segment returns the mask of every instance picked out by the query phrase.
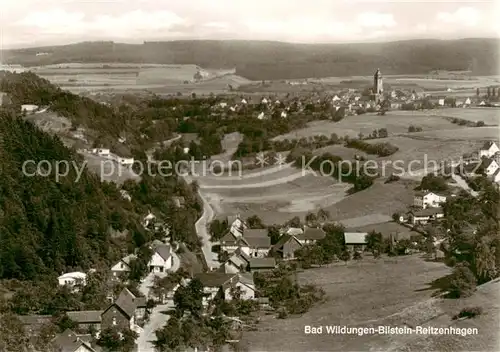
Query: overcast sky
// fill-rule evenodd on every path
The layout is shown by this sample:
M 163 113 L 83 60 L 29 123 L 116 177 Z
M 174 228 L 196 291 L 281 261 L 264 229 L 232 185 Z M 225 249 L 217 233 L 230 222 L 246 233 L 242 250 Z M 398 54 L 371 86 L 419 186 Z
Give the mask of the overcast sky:
M 203 39 L 250 39 L 298 42 L 343 42 L 427 38 L 500 37 L 500 0 L 468 2 L 444 0 L 440 1 L 408 0 L 379 1 L 333 0 L 126 0 L 79 0 L 7 0 L 2 2 L 0 14 L 1 42 L 4 48 L 69 43 L 87 40 L 113 40 L 123 42 L 139 43 L 145 40 Z

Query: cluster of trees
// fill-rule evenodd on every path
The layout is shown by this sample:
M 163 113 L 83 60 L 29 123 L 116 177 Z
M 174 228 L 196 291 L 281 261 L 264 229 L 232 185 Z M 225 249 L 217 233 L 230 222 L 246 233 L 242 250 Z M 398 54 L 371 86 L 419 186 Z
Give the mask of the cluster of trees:
M 364 136 L 361 132 L 358 136 L 359 139 L 370 139 L 385 138 L 388 136 L 388 132 L 386 128 L 382 128 L 377 130 L 377 129 L 372 131 L 368 136 Z
M 232 337 L 232 328 L 230 323 L 221 312 L 214 310 L 214 314 L 204 315 L 203 299 L 205 295 L 203 291 L 203 284 L 196 278 L 190 281 L 187 285 L 181 285 L 174 295 L 174 302 L 175 308 L 169 314 L 171 315 L 166 325 L 162 328 L 156 331 L 156 337 L 155 346 L 158 351 L 171 351 L 201 348 L 217 349 L 226 344 Z
M 446 258 L 446 263 L 454 268 L 449 289 L 451 295 L 456 297 L 467 296 L 474 291 L 476 284 L 481 284 L 500 276 L 500 230 L 499 226 L 500 214 L 500 193 L 498 187 L 492 183 L 485 183 L 480 192 L 478 197 L 474 197 L 466 192 L 447 200 L 443 208 L 446 215 L 442 225 L 447 237 Z
M 428 174 L 422 178 L 420 185 L 415 189 L 420 190 L 425 190 L 433 192 L 444 192 L 448 191 L 449 188 L 447 180 L 445 177 L 435 174 Z
M 277 310 L 279 318 L 284 318 L 291 314 L 302 314 L 308 311 L 313 305 L 322 301 L 325 297 L 325 292 L 314 285 L 307 285 L 303 286 L 298 284 L 295 275 L 295 268 L 291 267 L 281 266 L 271 272 L 255 273 L 254 276 L 256 287 L 261 295 L 269 298 L 270 305 Z
M 365 152 L 368 154 L 377 155 L 382 157 L 391 155 L 397 152 L 399 148 L 387 142 L 385 143 L 370 143 L 357 139 L 351 139 L 345 142 L 345 146 L 348 148 L 354 148 Z
M 408 128 L 408 133 L 421 132 L 423 129 L 421 127 L 410 125 Z

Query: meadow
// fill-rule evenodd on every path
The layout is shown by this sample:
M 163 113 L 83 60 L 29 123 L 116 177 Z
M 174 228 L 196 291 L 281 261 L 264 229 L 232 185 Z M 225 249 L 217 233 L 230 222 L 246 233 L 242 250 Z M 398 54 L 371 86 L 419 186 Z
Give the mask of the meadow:
M 339 122 L 335 122 L 327 120 L 317 121 L 310 122 L 307 127 L 282 135 L 275 137 L 275 140 L 305 138 L 317 135 L 322 135 L 329 136 L 334 133 L 341 137 L 346 136 L 357 138 L 360 132 L 366 136 L 370 134 L 376 129 L 386 128 L 390 135 L 404 133 L 408 132 L 408 127 L 412 125 L 420 127 L 425 131 L 440 130 L 454 130 L 462 127 L 452 123 L 440 116 L 433 116 L 432 113 L 424 112 L 388 111 L 384 116 L 380 116 L 375 113 L 370 113 L 359 115 L 348 116 Z
M 75 93 L 79 93 L 91 91 L 110 91 L 114 92 L 148 90 L 157 94 L 175 94 L 179 92 L 184 94 L 199 93 L 203 94 L 213 92 L 227 92 L 230 85 L 236 88 L 241 84 L 247 84 L 248 80 L 234 75 L 234 70 L 206 70 L 196 65 L 170 65 L 148 64 L 128 64 L 116 63 L 90 64 L 68 63 L 62 64 L 34 67 L 30 69 L 38 75 L 65 89 Z M 199 71 L 203 77 L 199 82 L 194 82 L 194 75 Z
M 242 345 L 250 351 L 335 351 L 390 350 L 389 348 L 402 347 L 401 341 L 397 341 L 397 336 L 371 335 L 358 336 L 354 335 L 310 335 L 304 334 L 304 326 L 318 326 L 333 325 L 367 327 L 383 325 L 400 326 L 406 324 L 412 326 L 423 324 L 446 312 L 441 306 L 441 301 L 430 297 L 434 291 L 431 285 L 432 281 L 441 278 L 450 273 L 450 269 L 441 263 L 424 261 L 418 254 L 394 259 L 382 258 L 377 260 L 368 255 L 360 261 L 351 261 L 346 264 L 340 263 L 320 268 L 306 270 L 297 276 L 302 284 L 313 283 L 324 289 L 328 297 L 326 302 L 315 307 L 301 316 L 291 317 L 277 322 L 274 316 L 262 316 L 256 331 L 244 332 Z

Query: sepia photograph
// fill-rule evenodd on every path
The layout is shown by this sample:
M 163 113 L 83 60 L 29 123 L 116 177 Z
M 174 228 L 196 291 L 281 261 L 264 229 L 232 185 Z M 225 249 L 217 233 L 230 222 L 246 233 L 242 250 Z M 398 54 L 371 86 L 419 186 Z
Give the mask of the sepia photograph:
M 183 0 L 6 0 L 0 9 L 0 352 L 500 352 L 500 1 L 402 0 Z

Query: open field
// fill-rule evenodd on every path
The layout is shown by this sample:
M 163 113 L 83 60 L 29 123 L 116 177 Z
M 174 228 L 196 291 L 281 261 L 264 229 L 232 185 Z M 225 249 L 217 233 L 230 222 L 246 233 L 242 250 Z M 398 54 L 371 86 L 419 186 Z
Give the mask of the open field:
M 362 336 L 352 335 L 304 335 L 304 326 L 342 325 L 364 327 L 384 325 L 398 326 L 409 325 L 425 325 L 426 321 L 444 313 L 444 309 L 440 308 L 440 300 L 431 298 L 433 291 L 430 286 L 431 281 L 441 278 L 451 272 L 443 263 L 426 262 L 417 255 L 394 259 L 382 258 L 378 260 L 367 257 L 359 262 L 351 261 L 347 265 L 340 263 L 328 267 L 308 270 L 298 275 L 302 283 L 313 283 L 323 288 L 327 294 L 329 300 L 301 316 L 277 321 L 273 316 L 264 316 L 256 330 L 243 333 L 243 344 L 251 351 L 366 351 L 385 350 L 390 346 L 400 344 L 391 338 L 397 336 L 369 335 Z
M 228 85 L 235 87 L 250 82 L 242 77 L 234 75 L 234 70 L 206 70 L 196 65 L 169 65 L 105 63 L 101 64 L 87 64 L 70 63 L 54 65 L 42 66 L 30 68 L 34 73 L 66 89 L 75 93 L 90 91 L 108 91 L 149 90 L 159 94 L 186 93 L 199 92 L 204 93 L 228 90 Z M 194 76 L 199 71 L 203 78 L 198 82 L 193 82 Z
M 470 73 L 454 74 L 446 73 L 435 75 L 384 75 L 384 83 L 386 90 L 391 89 L 422 90 L 432 95 L 439 95 L 472 97 L 476 95 L 476 88 L 483 88 L 494 85 L 500 84 L 500 76 L 471 76 Z M 317 89 L 336 91 L 340 89 L 357 89 L 361 90 L 372 85 L 373 80 L 373 76 L 350 76 L 346 77 L 337 77 L 311 78 L 294 81 L 298 83 L 308 83 L 304 84 L 290 84 L 285 81 L 268 81 L 263 85 L 259 83 L 250 83 L 242 86 L 238 89 L 245 92 L 308 92 Z
M 500 122 L 500 108 L 451 108 L 449 109 L 437 109 L 433 111 L 433 114 L 437 116 L 441 116 L 464 119 L 474 122 L 481 121 L 488 125 L 493 125 L 498 126 Z
M 361 131 L 365 136 L 370 134 L 374 129 L 386 128 L 389 134 L 394 134 L 407 133 L 409 125 L 419 126 L 425 131 L 446 129 L 449 130 L 463 128 L 465 127 L 456 125 L 439 116 L 433 116 L 427 112 L 388 111 L 385 116 L 379 116 L 374 113 L 369 113 L 360 115 L 348 116 L 339 122 L 327 121 L 326 120 L 310 122 L 307 127 L 276 137 L 275 140 L 292 139 L 312 136 L 317 135 L 323 135 L 330 136 L 333 132 L 340 136 L 357 137 Z

